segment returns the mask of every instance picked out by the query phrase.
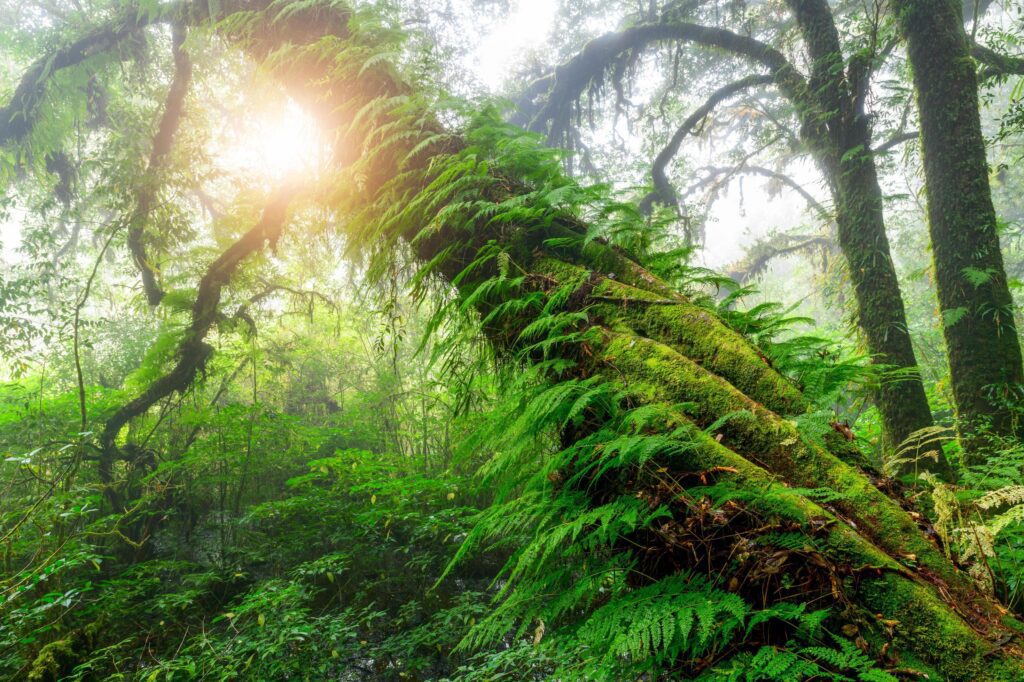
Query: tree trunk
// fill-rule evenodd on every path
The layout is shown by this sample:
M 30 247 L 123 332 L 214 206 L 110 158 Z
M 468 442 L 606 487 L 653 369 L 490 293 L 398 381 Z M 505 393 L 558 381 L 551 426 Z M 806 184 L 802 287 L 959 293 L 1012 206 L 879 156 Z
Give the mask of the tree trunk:
M 907 439 L 913 432 L 932 425 L 932 418 L 911 341 L 902 297 L 885 230 L 881 192 L 867 134 L 847 143 L 840 158 L 850 156 L 840 163 L 836 173 L 837 195 L 836 218 L 838 241 L 845 257 L 856 297 L 858 322 L 875 363 L 888 366 L 874 391 L 875 401 L 881 415 L 886 442 L 893 447 Z
M 917 94 L 931 238 L 939 301 L 943 318 L 953 392 L 963 434 L 987 427 L 1000 436 L 1020 435 L 1020 427 L 1010 407 L 1024 379 L 1021 351 L 1013 318 L 1013 304 L 1003 264 L 989 184 L 985 144 L 981 128 L 976 74 L 962 20 L 961 3 L 953 0 L 895 0 L 893 7 L 906 42 Z
M 858 322 L 874 362 L 890 367 L 874 391 L 886 439 L 892 447 L 904 441 L 910 434 L 933 424 L 911 341 L 899 285 L 886 234 L 882 193 L 871 148 L 870 126 L 863 110 L 863 96 L 869 76 L 853 59 L 848 67 L 844 62 L 840 40 L 829 4 L 823 0 L 789 0 L 812 61 L 809 96 L 818 100 L 813 110 L 820 120 L 812 120 L 803 132 L 830 184 L 836 203 L 837 238 L 846 260 L 857 302 Z M 939 461 L 939 470 L 949 473 L 945 460 Z

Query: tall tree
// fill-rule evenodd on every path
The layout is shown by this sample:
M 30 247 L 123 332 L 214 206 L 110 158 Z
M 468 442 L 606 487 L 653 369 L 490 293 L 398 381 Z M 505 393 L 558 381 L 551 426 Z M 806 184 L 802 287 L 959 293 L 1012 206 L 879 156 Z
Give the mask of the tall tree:
M 971 44 L 963 27 L 962 4 L 953 0 L 895 0 L 893 7 L 906 43 L 918 101 L 930 231 L 939 302 L 942 313 L 954 399 L 965 433 L 984 426 L 1001 436 L 1021 432 L 1013 408 L 1024 380 L 1024 365 L 1013 317 L 1013 304 L 1004 267 L 990 187 L 985 144 L 980 121 L 977 74 L 971 56 Z
M 787 0 L 799 27 L 812 63 L 809 96 L 818 100 L 812 110 L 818 132 L 806 134 L 835 196 L 838 241 L 846 259 L 857 302 L 858 320 L 868 347 L 878 362 L 885 363 L 903 371 L 905 375 L 883 382 L 876 392 L 876 399 L 890 445 L 898 445 L 915 431 L 932 425 L 931 413 L 926 399 L 909 333 L 905 310 L 885 228 L 882 193 L 872 149 L 870 124 L 864 105 L 870 83 L 870 64 L 858 59 L 846 64 L 832 12 L 826 0 Z

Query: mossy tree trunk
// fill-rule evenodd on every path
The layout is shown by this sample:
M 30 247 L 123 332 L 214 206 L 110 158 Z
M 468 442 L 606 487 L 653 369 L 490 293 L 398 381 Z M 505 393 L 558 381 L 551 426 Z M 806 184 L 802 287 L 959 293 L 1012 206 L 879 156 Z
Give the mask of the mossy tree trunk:
M 836 165 L 837 190 L 836 220 L 838 241 L 846 260 L 857 303 L 857 320 L 875 362 L 887 367 L 874 390 L 876 404 L 881 414 L 885 438 L 891 448 L 897 446 L 914 432 L 932 425 L 932 414 L 926 397 L 910 335 L 903 301 L 885 230 L 881 191 L 870 151 L 868 135 L 855 132 L 843 147 L 850 156 Z
M 1020 435 L 1020 426 L 1009 408 L 1024 380 L 1024 367 L 1013 317 L 1013 304 L 1005 272 L 989 184 L 985 145 L 980 122 L 977 76 L 964 29 L 961 3 L 954 0 L 894 0 L 893 8 L 906 41 L 918 101 L 930 231 L 939 303 L 942 312 L 953 392 L 959 417 L 966 432 L 988 426 L 998 435 Z
M 789 0 L 812 63 L 808 97 L 817 100 L 809 112 L 804 132 L 836 198 L 837 237 L 845 258 L 857 301 L 857 320 L 874 361 L 894 369 L 875 389 L 876 402 L 882 418 L 886 439 L 894 447 L 915 431 L 932 425 L 932 417 L 923 387 L 907 323 L 905 310 L 886 232 L 883 208 L 883 198 L 871 145 L 870 128 L 863 104 L 870 77 L 867 65 L 852 59 L 848 67 L 844 62 L 839 36 L 829 4 L 823 0 Z

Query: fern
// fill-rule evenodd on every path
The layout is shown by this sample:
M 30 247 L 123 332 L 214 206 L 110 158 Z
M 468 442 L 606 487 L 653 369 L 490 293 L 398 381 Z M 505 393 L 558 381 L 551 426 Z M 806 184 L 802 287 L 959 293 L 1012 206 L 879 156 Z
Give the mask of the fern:
M 699 678 L 699 682 L 794 682 L 800 680 L 831 680 L 837 682 L 899 682 L 895 676 L 877 667 L 876 663 L 848 640 L 833 636 L 834 648 L 820 645 L 791 649 L 768 646 L 762 647 L 752 654 L 746 653 L 737 655 L 720 664 L 714 666 Z
M 674 660 L 682 656 L 697 657 L 724 645 L 743 624 L 750 614 L 749 607 L 737 595 L 716 589 L 697 575 L 682 574 L 630 592 L 594 611 L 577 632 L 580 641 L 595 652 L 604 652 L 605 659 L 624 659 L 636 662 L 650 658 L 657 662 Z
M 1020 485 L 1011 485 L 994 490 L 983 495 L 974 501 L 975 505 L 984 510 L 990 510 L 999 507 L 1024 504 L 1024 486 Z

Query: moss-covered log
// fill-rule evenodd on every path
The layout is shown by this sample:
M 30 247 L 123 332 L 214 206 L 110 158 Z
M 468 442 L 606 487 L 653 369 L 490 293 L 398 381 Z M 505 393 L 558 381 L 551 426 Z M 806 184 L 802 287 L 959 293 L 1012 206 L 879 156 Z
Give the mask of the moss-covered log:
M 348 27 L 349 12 L 315 6 L 293 11 L 286 6 L 242 5 L 259 11 L 220 25 L 258 57 L 274 53 L 274 70 L 295 95 L 319 115 L 345 162 L 329 204 L 343 216 L 353 236 L 385 252 L 404 240 L 427 264 L 428 273 L 447 277 L 468 303 L 476 302 L 485 316 L 520 297 L 523 287 L 494 285 L 510 282 L 566 292 L 566 282 L 577 282 L 568 295 L 579 326 L 590 319 L 584 343 L 578 343 L 576 371 L 586 376 L 608 376 L 637 400 L 658 404 L 692 403 L 691 415 L 675 417 L 676 424 L 716 425 L 720 441 L 694 427 L 686 465 L 696 467 L 725 466 L 753 496 L 771 486 L 827 487 L 839 494 L 830 512 L 796 489 L 792 509 L 812 526 L 824 524 L 824 561 L 847 567 L 847 575 L 831 589 L 864 617 L 886 623 L 907 665 L 943 679 L 1003 682 L 1024 679 L 1024 655 L 1011 636 L 1024 628 L 962 574 L 918 528 L 914 519 L 861 472 L 812 439 L 804 438 L 791 419 L 809 409 L 806 401 L 745 340 L 613 248 L 585 238 L 585 226 L 572 206 L 555 205 L 530 185 L 530 173 L 521 168 L 493 166 L 480 141 L 448 131 L 437 121 L 428 98 L 418 97 L 383 56 L 380 35 Z M 197 301 L 193 320 L 208 327 L 210 304 L 239 259 L 235 258 L 208 276 L 214 293 Z M 501 352 L 514 353 L 528 342 L 506 326 L 496 324 L 485 327 Z M 519 306 L 520 322 L 528 322 L 533 308 Z M 125 421 L 148 409 L 131 409 Z M 521 277 L 502 276 L 514 266 Z
M 806 406 L 796 391 L 768 366 L 753 347 L 617 252 L 594 241 L 585 246 L 566 246 L 565 234 L 582 236 L 578 217 L 544 210 L 535 225 L 526 217 L 515 224 L 487 220 L 488 208 L 529 196 L 530 188 L 513 169 L 488 168 L 489 181 L 458 176 L 449 160 L 462 154 L 467 142 L 445 131 L 389 66 L 377 62 L 367 68 L 338 59 L 328 73 L 318 73 L 309 90 L 333 104 L 327 125 L 337 132 L 342 149 L 361 151 L 346 177 L 358 181 L 358 187 L 340 189 L 336 204 L 352 215 L 354 225 L 373 224 L 377 238 L 404 239 L 469 297 L 499 266 L 480 257 L 482 251 L 501 251 L 523 269 L 547 280 L 557 279 L 559 268 L 552 261 L 572 257 L 573 265 L 615 277 L 597 281 L 597 286 L 583 288 L 590 300 L 579 302 L 619 327 L 604 334 L 585 371 L 612 373 L 634 392 L 654 402 L 694 402 L 698 424 L 738 413 L 722 425 L 722 443 L 707 447 L 750 470 L 756 461 L 764 475 L 794 486 L 830 486 L 843 496 L 835 505 L 847 525 L 832 549 L 839 561 L 855 554 L 882 572 L 879 578 L 848 586 L 846 597 L 870 612 L 899 621 L 899 639 L 907 654 L 951 680 L 1012 680 L 1024 676 L 1024 659 L 1014 650 L 1002 661 L 994 643 L 1005 635 L 1000 606 L 979 591 L 919 530 L 915 520 L 860 472 L 817 445 L 805 441 L 792 423 L 764 406 L 764 402 L 792 416 Z M 357 54 L 357 36 L 338 41 L 337 54 Z M 615 298 L 646 298 L 651 305 L 624 307 Z M 504 347 L 515 346 L 516 340 L 495 329 L 496 341 Z M 486 314 L 502 300 L 482 299 Z M 903 565 L 916 560 L 919 569 Z
M 904 667 L 934 679 L 969 682 L 1016 680 L 1023 672 L 1017 660 L 993 658 L 994 647 L 976 630 L 979 623 L 999 623 L 997 611 L 969 621 L 973 627 L 936 595 L 940 582 L 926 579 L 868 541 L 847 522 L 811 501 L 793 496 L 793 513 L 822 528 L 825 552 L 831 560 L 859 568 L 857 579 L 847 581 L 848 593 L 840 596 L 861 603 L 875 619 L 890 621 L 878 630 L 892 629 L 891 643 L 903 658 Z M 689 444 L 683 465 L 691 470 L 711 470 L 715 468 L 732 470 L 732 479 L 738 486 L 766 492 L 782 485 L 775 474 L 743 457 L 694 426 L 688 434 Z M 664 426 L 667 431 L 690 423 L 686 416 L 678 415 Z

